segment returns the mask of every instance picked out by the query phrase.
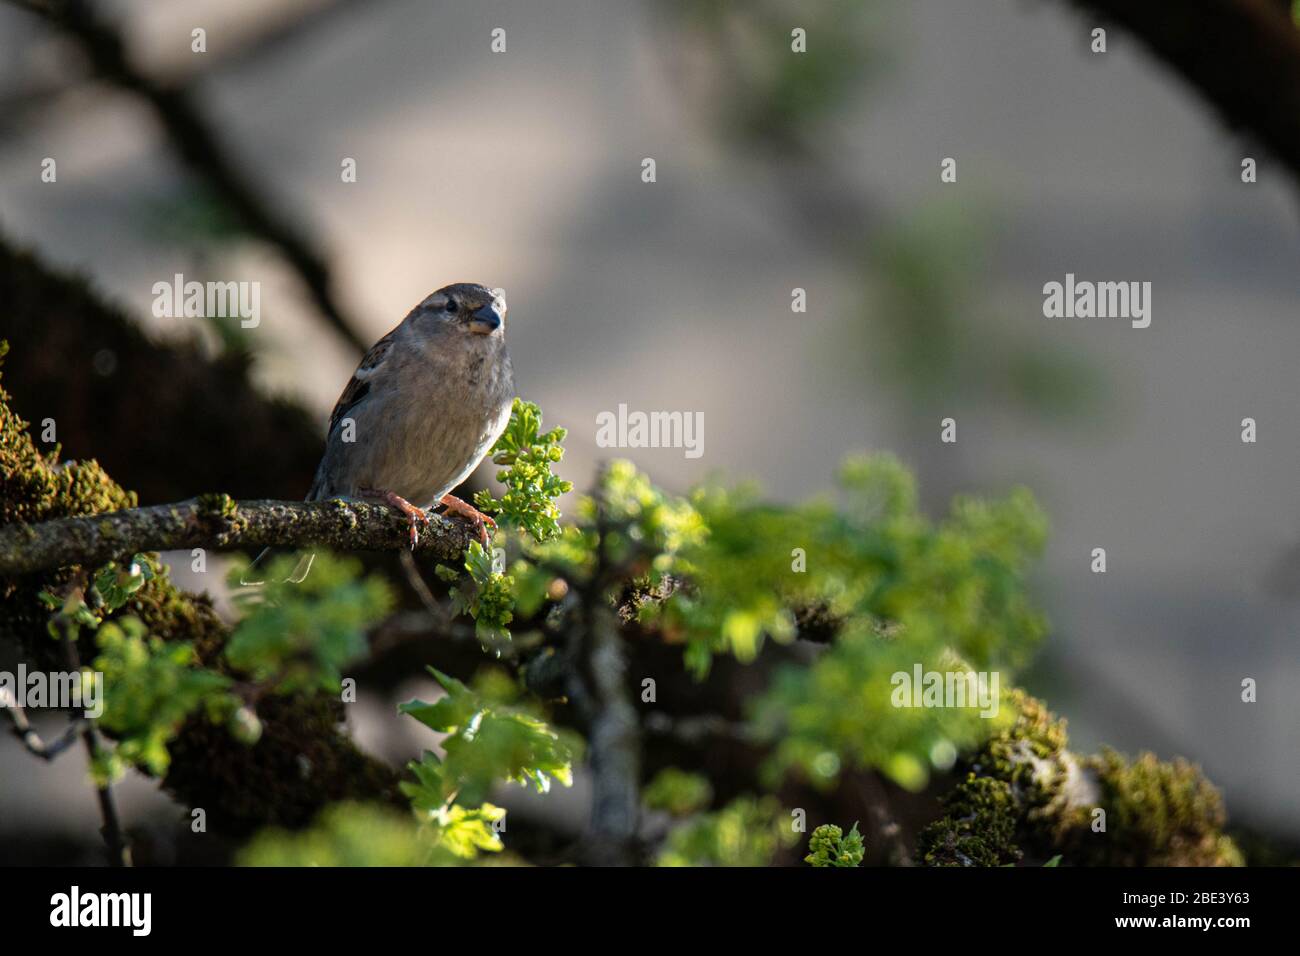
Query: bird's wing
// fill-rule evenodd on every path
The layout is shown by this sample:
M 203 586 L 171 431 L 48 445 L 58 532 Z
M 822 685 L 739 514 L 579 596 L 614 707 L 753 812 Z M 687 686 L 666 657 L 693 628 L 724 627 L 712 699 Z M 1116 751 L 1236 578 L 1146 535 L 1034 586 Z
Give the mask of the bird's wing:
M 365 398 L 370 391 L 370 380 L 382 367 L 396 340 L 397 327 L 375 343 L 362 360 L 342 392 L 331 414 L 327 434 L 332 434 L 342 419 Z

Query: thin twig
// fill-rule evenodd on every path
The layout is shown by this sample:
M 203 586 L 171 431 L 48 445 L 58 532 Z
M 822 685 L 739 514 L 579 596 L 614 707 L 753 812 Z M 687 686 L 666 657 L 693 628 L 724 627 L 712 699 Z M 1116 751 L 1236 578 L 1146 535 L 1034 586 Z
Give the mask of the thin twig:
M 13 732 L 31 754 L 50 762 L 75 743 L 88 721 L 84 718 L 77 718 L 55 738 L 47 742 L 36 732 L 26 715 L 24 708 L 14 699 L 7 689 L 0 689 L 0 710 L 7 711 L 13 726 Z
M 334 296 L 329 269 L 322 254 L 265 200 L 238 170 L 223 143 L 228 137 L 220 136 L 198 108 L 187 88 L 163 85 L 132 64 L 120 34 L 87 0 L 8 0 L 11 4 L 43 17 L 78 42 L 101 78 L 142 99 L 152 108 L 174 150 L 186 166 L 209 187 L 249 234 L 276 247 L 300 278 L 328 324 L 356 350 L 363 353 L 368 346 Z
M 658 712 L 647 715 L 643 723 L 644 729 L 647 733 L 669 738 L 686 746 L 698 747 L 719 739 L 724 739 L 754 745 L 764 743 L 764 739 L 752 725 L 729 720 L 718 715 L 709 714 L 674 717 Z
M 450 626 L 453 616 L 448 609 L 438 602 L 421 573 L 410 550 L 400 550 L 400 561 L 410 586 L 436 625 L 445 629 Z
M 112 783 L 106 780 L 96 784 L 96 793 L 103 824 L 101 832 L 108 850 L 110 866 L 117 867 L 131 866 L 130 851 L 120 821 L 112 792 Z M 75 673 L 81 670 L 80 656 L 77 647 L 78 627 L 66 618 L 61 626 L 66 662 L 71 672 Z M 94 721 L 85 721 L 81 731 L 81 738 L 85 746 L 89 766 L 93 768 L 104 748 L 103 741 Z

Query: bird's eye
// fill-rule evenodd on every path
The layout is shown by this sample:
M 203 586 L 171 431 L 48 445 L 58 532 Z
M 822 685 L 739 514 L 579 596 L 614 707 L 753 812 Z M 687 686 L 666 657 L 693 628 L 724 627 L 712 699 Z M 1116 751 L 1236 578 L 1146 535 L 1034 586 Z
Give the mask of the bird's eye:
M 457 312 L 459 307 L 457 301 L 453 298 L 448 298 L 444 308 L 447 313 L 454 314 Z

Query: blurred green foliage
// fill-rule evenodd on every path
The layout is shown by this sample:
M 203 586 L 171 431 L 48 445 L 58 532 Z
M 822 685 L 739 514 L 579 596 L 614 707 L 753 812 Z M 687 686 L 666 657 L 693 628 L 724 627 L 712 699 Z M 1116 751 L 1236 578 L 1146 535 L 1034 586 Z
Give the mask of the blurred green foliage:
M 258 741 L 262 729 L 255 711 L 237 692 L 236 676 L 248 679 L 251 696 L 321 690 L 339 693 L 342 667 L 367 653 L 366 632 L 391 606 L 391 591 L 379 576 L 359 578 L 357 561 L 319 554 L 308 582 L 296 586 L 281 581 L 294 559 L 283 559 L 274 582 L 260 589 L 238 589 L 233 603 L 244 613 L 224 651 L 221 670 L 202 666 L 193 643 L 150 635 L 144 622 L 134 614 L 120 614 L 158 574 L 149 555 L 137 555 L 127 562 L 110 562 L 95 571 L 84 593 L 71 586 L 62 597 L 43 590 L 37 596 L 51 613 L 47 627 L 57 639 L 74 639 L 82 627 L 94 632 L 98 654 L 92 663 L 104 709 L 97 722 L 112 740 L 95 755 L 91 773 L 100 785 L 118 779 L 130 765 L 156 776 L 164 776 L 170 765 L 168 745 L 191 715 L 199 713 L 224 726 L 237 740 L 250 745 Z
M 98 652 L 89 669 L 83 669 L 83 677 L 96 685 L 85 692 L 97 696 L 103 704 L 97 724 L 112 736 L 114 745 L 99 748 L 91 759 L 91 777 L 102 787 L 121 777 L 130 765 L 161 777 L 171 764 L 167 745 L 190 715 L 201 710 L 214 722 L 227 722 L 250 742 L 256 739 L 256 724 L 243 713 L 240 700 L 229 692 L 231 678 L 201 667 L 191 642 L 169 641 L 149 636 L 142 620 L 133 614 L 114 616 L 157 576 L 150 557 L 139 553 L 125 562 L 108 562 L 91 574 L 88 587 L 67 586 L 61 597 L 43 589 L 36 596 L 51 613 L 46 628 L 55 639 L 76 642 L 83 627 L 92 632 Z
M 263 831 L 239 853 L 238 865 L 258 867 L 404 867 L 454 864 L 473 857 L 475 848 L 501 849 L 489 826 L 481 820 L 467 821 L 463 819 L 449 822 L 444 829 L 424 827 L 409 815 L 386 807 L 356 803 L 340 803 L 326 809 L 311 827 L 304 831 L 292 832 L 277 828 Z
M 713 801 L 713 789 L 707 777 L 701 774 L 689 773 L 674 767 L 668 767 L 658 773 L 644 789 L 642 796 L 646 807 L 667 811 L 674 816 L 683 817 L 702 810 Z
M 734 139 L 783 151 L 800 150 L 837 111 L 852 104 L 858 80 L 872 70 L 886 47 L 875 25 L 879 15 L 872 4 L 826 5 L 755 0 L 741 5 L 720 0 L 665 0 L 665 7 L 682 22 L 674 36 L 691 38 L 710 55 L 692 60 L 693 70 L 686 75 L 699 77 L 693 98 L 710 102 L 716 126 Z M 794 53 L 794 29 L 803 30 L 803 52 Z
M 986 303 L 988 230 L 972 225 L 969 210 L 937 203 L 911 212 L 901 223 L 878 231 L 868 243 L 867 272 L 873 279 L 856 335 L 864 353 L 870 355 L 883 383 L 892 386 L 909 421 L 934 419 L 936 411 L 980 404 L 999 406 L 1055 423 L 1078 424 L 1102 411 L 1106 393 L 1106 378 L 1093 364 L 1061 345 L 1051 344 L 1040 335 L 999 321 Z
M 772 864 L 781 850 L 795 845 L 799 838 L 791 819 L 774 797 L 741 796 L 715 812 L 696 815 L 670 832 L 658 860 L 659 866 L 702 866 L 743 867 L 766 866 Z
M 762 735 L 773 742 L 769 779 L 794 769 L 828 787 L 844 768 L 876 768 L 910 789 L 925 785 L 933 759 L 980 742 L 998 726 L 970 708 L 894 708 L 890 696 L 890 676 L 920 663 L 929 670 L 954 666 L 1001 670 L 1008 679 L 1028 660 L 1045 629 L 1044 619 L 1025 596 L 1024 578 L 1045 540 L 1047 521 L 1027 491 L 1017 490 L 1000 502 L 957 497 L 945 519 L 935 524 L 919 512 L 913 478 L 895 458 L 849 458 L 841 472 L 842 500 L 783 507 L 762 502 L 752 488 L 703 487 L 687 501 L 663 496 L 625 462 L 612 466 L 600 491 L 610 523 L 625 542 L 642 544 L 649 556 L 639 565 L 642 584 L 652 590 L 669 572 L 690 582 L 663 599 L 639 604 L 637 618 L 685 647 L 686 665 L 702 676 L 716 652 L 752 661 L 765 639 L 788 641 L 796 634 L 799 611 L 812 608 L 834 625 L 835 640 L 808 666 L 782 668 L 751 713 Z M 568 567 L 584 569 L 591 561 L 574 554 L 593 539 L 586 525 L 560 541 Z
M 93 590 L 87 595 L 87 599 L 93 608 L 98 602 L 106 612 L 111 613 L 122 607 L 153 575 L 151 567 L 142 555 L 137 555 L 126 563 L 110 562 L 95 573 Z
M 832 625 L 836 639 L 808 666 L 782 668 L 750 714 L 762 737 L 773 743 L 767 771 L 770 783 L 795 770 L 821 786 L 831 786 L 844 769 L 879 769 L 905 788 L 920 789 L 934 765 L 949 763 L 957 750 L 979 744 L 1001 725 L 970 708 L 895 708 L 891 702 L 890 676 L 920 664 L 927 669 L 998 670 L 1008 682 L 1030 658 L 1045 629 L 1045 620 L 1026 595 L 1025 578 L 1047 535 L 1047 519 L 1023 488 L 996 502 L 958 496 L 941 522 L 920 513 L 914 479 L 891 455 L 849 458 L 840 471 L 840 497 L 787 507 L 764 502 L 753 487 L 704 486 L 685 499 L 664 493 L 625 460 L 608 464 L 593 494 L 578 498 L 575 523 L 545 543 L 526 542 L 509 576 L 524 614 L 535 613 L 557 575 L 579 588 L 589 587 L 600 570 L 648 599 L 634 600 L 636 620 L 683 647 L 686 667 L 702 678 L 718 652 L 753 661 L 766 639 L 789 642 L 798 631 L 798 617 L 811 609 Z M 689 583 L 662 593 L 670 579 Z
M 119 778 L 129 764 L 139 766 L 157 776 L 165 773 L 170 763 L 167 744 L 190 714 L 202 708 L 215 723 L 230 719 L 240 708 L 240 700 L 229 693 L 231 679 L 200 667 L 189 642 L 167 642 L 146 636 L 144 625 L 135 617 L 127 616 L 100 626 L 94 636 L 100 652 L 91 666 L 102 678 L 103 711 L 98 723 L 115 738 L 116 746 L 98 752 L 91 771 L 100 784 Z
M 243 615 L 226 646 L 225 658 L 232 667 L 280 694 L 317 689 L 338 693 L 343 667 L 368 653 L 367 628 L 382 618 L 392 606 L 392 593 L 386 582 L 377 573 L 361 578 L 359 561 L 317 553 L 310 576 L 298 584 L 286 581 L 297 559 L 293 555 L 276 558 L 267 571 L 267 584 L 256 588 L 238 587 L 239 567 L 231 571 L 232 600 Z
M 383 806 L 346 801 L 326 808 L 309 829 L 293 832 L 274 827 L 263 831 L 239 852 L 236 863 L 242 866 L 265 867 L 337 866 L 354 867 L 411 867 L 463 865 L 478 859 L 481 852 L 500 853 L 504 848 L 493 826 L 504 817 L 504 811 L 489 804 L 472 811 L 455 805 L 435 813 L 411 815 Z

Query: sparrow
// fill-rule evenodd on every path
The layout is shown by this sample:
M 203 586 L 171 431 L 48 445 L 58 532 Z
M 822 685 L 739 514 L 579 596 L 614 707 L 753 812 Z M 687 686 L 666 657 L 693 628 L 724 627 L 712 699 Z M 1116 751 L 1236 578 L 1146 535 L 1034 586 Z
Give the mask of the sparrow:
M 428 524 L 427 511 L 440 504 L 449 512 L 470 518 L 485 546 L 492 519 L 449 493 L 472 473 L 508 424 L 514 393 L 512 369 L 505 342 L 507 308 L 503 293 L 473 283 L 456 283 L 430 294 L 366 353 L 338 399 L 329 420 L 325 450 L 306 500 L 317 501 L 340 497 L 383 501 L 397 508 L 409 518 L 411 548 L 418 542 L 418 526 Z M 258 584 L 254 572 L 274 550 L 267 548 L 243 573 L 242 584 Z M 305 554 L 287 580 L 295 582 L 305 579 L 315 555 Z

